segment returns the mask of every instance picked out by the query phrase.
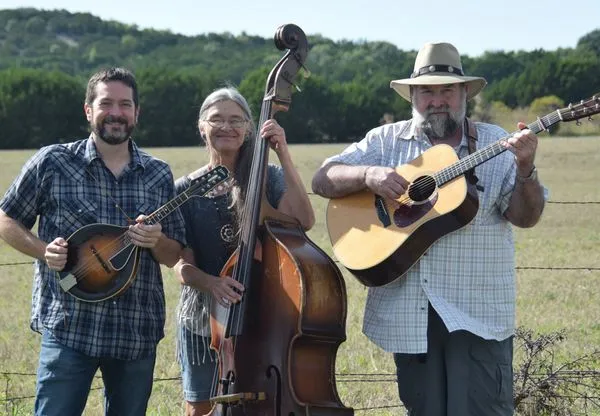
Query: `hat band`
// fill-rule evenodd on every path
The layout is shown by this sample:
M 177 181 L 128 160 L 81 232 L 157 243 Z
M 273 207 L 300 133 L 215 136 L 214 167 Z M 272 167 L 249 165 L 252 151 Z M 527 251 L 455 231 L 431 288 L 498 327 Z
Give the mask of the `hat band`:
M 450 66 L 452 65 L 430 65 L 421 68 L 415 71 L 411 74 L 410 78 L 415 78 L 429 73 L 436 72 L 445 72 L 461 76 L 465 76 L 461 68 Z

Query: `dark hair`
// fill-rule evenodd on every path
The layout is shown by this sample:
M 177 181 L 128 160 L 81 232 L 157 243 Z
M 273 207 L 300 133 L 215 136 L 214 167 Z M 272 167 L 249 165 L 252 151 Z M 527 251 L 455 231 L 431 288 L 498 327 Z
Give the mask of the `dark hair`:
M 133 95 L 133 100 L 136 108 L 138 109 L 139 99 L 137 83 L 135 77 L 131 71 L 125 68 L 117 67 L 113 67 L 101 70 L 92 75 L 88 82 L 87 87 L 85 101 L 86 105 L 92 105 L 92 104 L 96 97 L 96 87 L 99 83 L 104 82 L 117 81 L 121 82 L 132 89 Z

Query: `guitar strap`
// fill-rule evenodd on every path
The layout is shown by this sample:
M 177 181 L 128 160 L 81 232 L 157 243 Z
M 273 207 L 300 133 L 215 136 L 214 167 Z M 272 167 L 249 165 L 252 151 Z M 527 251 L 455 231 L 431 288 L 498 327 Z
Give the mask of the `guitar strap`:
M 465 131 L 467 138 L 468 151 L 469 155 L 476 151 L 477 136 L 477 132 L 475 124 L 468 118 L 465 118 Z M 483 192 L 484 188 L 482 185 L 477 184 L 479 180 L 475 174 L 475 169 L 473 168 L 466 172 L 466 179 L 473 185 L 475 185 L 476 189 Z

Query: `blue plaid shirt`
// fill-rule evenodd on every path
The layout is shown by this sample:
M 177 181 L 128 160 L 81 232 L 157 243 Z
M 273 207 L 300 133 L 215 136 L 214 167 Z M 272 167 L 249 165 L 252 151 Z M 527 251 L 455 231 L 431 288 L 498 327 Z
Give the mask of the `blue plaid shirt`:
M 150 214 L 175 196 L 173 176 L 167 164 L 146 154 L 130 140 L 131 161 L 117 180 L 98 155 L 94 141 L 90 138 L 71 143 L 54 145 L 42 148 L 25 164 L 20 174 L 7 191 L 0 203 L 0 208 L 9 216 L 31 229 L 39 216 L 38 235 L 41 240 L 49 242 L 58 237 L 67 238 L 82 226 L 93 223 L 103 223 L 124 226 L 129 225 L 127 216 L 133 220 L 140 214 Z M 37 332 L 50 331 L 57 340 L 66 346 L 90 356 L 132 360 L 146 357 L 155 352 L 157 343 L 164 336 L 165 302 L 160 266 L 153 258 L 149 249 L 141 249 L 140 263 L 133 284 L 120 296 L 96 303 L 83 302 L 66 293 L 60 288 L 56 274 L 42 261 L 35 261 L 31 322 L 31 328 Z M 177 210 L 161 221 L 163 233 L 170 238 L 185 243 L 185 230 L 181 213 Z

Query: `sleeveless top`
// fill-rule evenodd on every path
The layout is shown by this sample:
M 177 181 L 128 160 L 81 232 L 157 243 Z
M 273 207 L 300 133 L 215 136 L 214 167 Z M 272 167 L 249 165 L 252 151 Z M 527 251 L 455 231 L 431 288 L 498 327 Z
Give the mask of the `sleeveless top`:
M 181 209 L 185 223 L 187 247 L 193 251 L 196 266 L 203 271 L 214 276 L 218 276 L 222 268 L 237 247 L 237 227 L 231 193 L 227 193 L 215 196 L 194 197 L 182 205 Z M 193 342 L 192 348 L 193 354 L 191 358 L 192 363 L 204 361 L 208 348 L 208 340 L 210 336 L 210 305 L 211 297 L 210 293 L 202 292 L 192 287 L 183 285 L 177 310 L 177 355 L 179 359 L 189 350 L 186 342 Z M 269 164 L 267 170 L 266 193 L 267 201 L 276 209 L 285 191 L 285 185 L 283 169 L 276 165 Z M 191 180 L 187 175 L 178 179 L 175 184 L 177 194 L 184 191 L 190 184 Z M 198 342 L 197 337 L 185 337 L 186 330 L 202 337 L 202 346 Z M 198 171 L 200 175 L 208 171 L 207 166 Z

